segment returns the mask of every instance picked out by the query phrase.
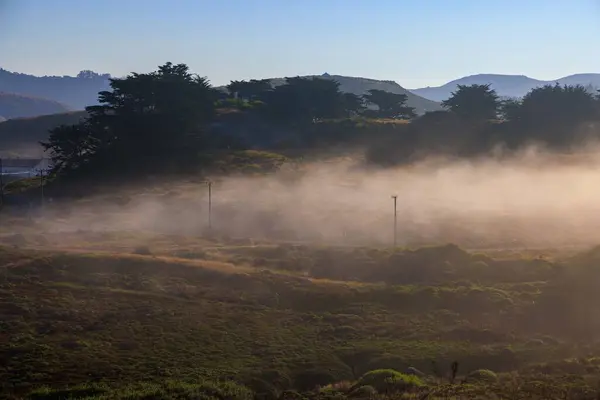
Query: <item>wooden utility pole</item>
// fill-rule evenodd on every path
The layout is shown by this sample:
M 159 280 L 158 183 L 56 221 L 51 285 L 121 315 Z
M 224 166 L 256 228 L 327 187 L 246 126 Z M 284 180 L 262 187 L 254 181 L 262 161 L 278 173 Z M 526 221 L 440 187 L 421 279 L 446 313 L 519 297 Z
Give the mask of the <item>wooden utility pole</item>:
M 209 230 L 212 230 L 212 182 L 208 180 L 208 220 Z
M 3 165 L 2 158 L 0 158 L 0 205 L 1 207 L 4 203 L 4 192 L 3 173 Z
M 391 197 L 393 198 L 394 206 L 394 221 L 393 240 L 393 244 L 395 248 L 397 244 L 397 195 L 392 195 Z
M 41 198 L 41 205 L 43 208 L 44 204 L 44 169 L 40 169 L 40 180 Z

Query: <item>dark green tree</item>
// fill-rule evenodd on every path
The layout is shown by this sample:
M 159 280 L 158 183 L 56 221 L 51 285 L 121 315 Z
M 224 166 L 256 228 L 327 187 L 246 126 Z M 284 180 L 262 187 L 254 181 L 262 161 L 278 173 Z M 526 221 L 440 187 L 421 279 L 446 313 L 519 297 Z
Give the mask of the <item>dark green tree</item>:
M 457 90 L 453 92 L 450 98 L 442 102 L 442 106 L 462 117 L 469 119 L 493 119 L 497 118 L 500 105 L 499 98 L 495 90 L 491 89 L 489 84 L 483 85 L 458 85 Z
M 510 124 L 505 135 L 506 138 L 512 137 L 514 143 L 519 143 L 516 139 L 520 137 L 520 142 L 527 141 L 541 142 L 551 147 L 560 148 L 572 145 L 594 133 L 581 123 L 595 119 L 598 115 L 598 103 L 593 94 L 588 91 L 584 86 L 562 86 L 555 84 L 536 88 L 527 93 L 521 101 L 508 106 L 503 113 Z
M 96 150 L 97 142 L 96 138 L 92 135 L 89 124 L 83 123 L 76 125 L 61 125 L 51 130 L 50 131 L 49 141 L 40 143 L 44 149 L 51 156 L 52 165 L 55 170 L 70 169 L 75 169 L 86 163 Z
M 253 79 L 249 81 L 231 81 L 227 88 L 231 96 L 237 94 L 238 98 L 249 101 L 256 100 L 261 100 L 264 95 L 267 91 L 271 90 L 272 86 L 269 79 L 257 80 Z
M 381 118 L 406 119 L 410 119 L 416 116 L 414 108 L 406 106 L 407 99 L 407 95 L 403 94 L 397 94 L 381 90 L 373 89 L 368 91 L 364 96 L 365 101 L 378 107 L 379 108 L 371 113 L 375 116 Z
M 355 94 L 345 92 L 347 93 L 342 93 L 342 106 L 346 117 L 353 117 L 359 115 L 365 111 L 366 107 L 365 102 L 363 98 Z
M 331 79 L 311 78 L 293 77 L 286 79 L 286 83 L 278 86 L 265 94 L 264 100 L 268 107 L 270 115 L 280 121 L 296 123 L 310 123 L 329 118 L 337 118 L 343 116 L 345 107 L 344 98 L 339 89 L 339 83 Z
M 93 143 L 93 147 L 86 147 L 85 163 L 93 163 L 96 170 L 107 170 L 113 169 L 121 171 L 135 169 L 139 171 L 162 170 L 169 164 L 185 163 L 198 154 L 206 140 L 206 125 L 213 119 L 215 108 L 216 93 L 205 78 L 192 74 L 185 64 L 167 63 L 154 72 L 143 74 L 133 73 L 123 79 L 110 79 L 111 90 L 99 93 L 99 105 L 86 108 L 89 115 L 86 121 L 74 129 L 79 135 L 89 137 L 80 139 L 77 143 L 83 144 Z M 65 170 L 82 166 L 72 155 L 76 153 L 64 142 L 65 128 L 52 131 L 48 144 L 53 156 Z
M 523 123 L 531 127 L 559 126 L 567 125 L 591 119 L 595 115 L 596 107 L 596 101 L 593 94 L 588 91 L 585 87 L 580 85 L 572 86 L 563 86 L 557 85 L 546 85 L 532 90 L 524 96 L 518 111 L 518 119 Z
M 507 99 L 500 102 L 499 113 L 502 119 L 509 121 L 515 121 L 519 119 L 519 115 L 521 106 L 521 100 L 517 99 Z

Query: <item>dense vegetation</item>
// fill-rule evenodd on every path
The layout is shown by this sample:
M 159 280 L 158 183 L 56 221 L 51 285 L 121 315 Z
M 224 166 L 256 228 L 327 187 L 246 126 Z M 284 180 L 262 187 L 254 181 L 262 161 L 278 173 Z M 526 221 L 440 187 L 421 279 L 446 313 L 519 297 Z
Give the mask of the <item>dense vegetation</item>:
M 74 234 L 1 236 L 5 246 L 32 247 L 42 244 L 50 250 L 24 250 L 8 247 L 0 248 L 1 333 L 6 340 L 0 342 L 0 379 L 4 393 L 35 398 L 67 398 L 62 396 L 110 398 L 251 398 L 255 392 L 268 398 L 307 397 L 369 397 L 390 392 L 444 398 L 453 393 L 496 393 L 506 396 L 517 393 L 533 398 L 595 398 L 595 377 L 600 371 L 598 342 L 593 339 L 600 320 L 596 304 L 599 296 L 594 289 L 599 249 L 558 259 L 541 260 L 524 256 L 501 258 L 468 253 L 453 245 L 413 250 L 317 247 L 241 243 L 222 238 L 218 240 L 142 234 L 78 232 Z
M 545 257 L 522 254 L 476 254 L 451 245 L 415 249 L 287 245 L 224 237 L 186 237 L 143 232 L 43 232 L 45 221 L 0 214 L 0 381 L 7 398 L 235 399 L 368 398 L 473 398 L 485 394 L 491 398 L 596 399 L 600 371 L 598 267 L 600 260 L 598 248 L 575 255 L 555 253 Z M 213 88 L 206 79 L 190 73 L 187 66 L 167 63 L 154 72 L 111 80 L 111 90 L 99 92 L 99 105 L 88 107 L 83 120 L 55 127 L 43 144 L 54 161 L 54 179 L 94 181 L 172 173 L 202 175 L 208 169 L 226 174 L 233 169 L 261 173 L 279 168 L 290 157 L 343 146 L 366 149 L 367 162 L 392 166 L 432 155 L 482 156 L 502 145 L 511 152 L 535 142 L 561 151 L 598 136 L 599 98 L 581 86 L 545 86 L 531 91 L 521 100 L 502 101 L 488 85 L 460 86 L 443 104 L 446 110 L 418 115 L 407 103 L 407 96 L 371 88 L 363 97 L 342 91 L 334 79 L 294 77 L 276 85 L 266 81 L 231 82 L 226 91 Z M 22 189 L 27 180 L 9 184 Z M 69 218 L 67 209 L 56 219 Z
M 83 123 L 55 128 L 44 146 L 52 156 L 57 172 L 68 173 L 109 175 L 129 170 L 137 173 L 175 171 L 195 171 L 214 160 L 214 156 L 232 149 L 293 147 L 308 149 L 342 144 L 347 145 L 359 143 L 367 148 L 367 158 L 372 163 L 391 165 L 434 154 L 468 157 L 488 153 L 501 146 L 513 151 L 532 143 L 537 143 L 556 149 L 568 148 L 586 139 L 596 138 L 600 134 L 593 123 L 599 116 L 599 99 L 582 86 L 545 86 L 533 90 L 521 100 L 501 101 L 489 85 L 460 86 L 450 99 L 443 103 L 447 110 L 427 113 L 419 117 L 406 104 L 407 96 L 374 89 L 362 96 L 341 92 L 336 80 L 317 78 L 287 78 L 286 83 L 274 86 L 267 80 L 235 81 L 227 86 L 228 93 L 212 88 L 207 80 L 190 73 L 187 66 L 168 63 L 152 73 L 131 75 L 124 79 L 111 79 L 111 91 L 100 92 L 100 105 L 86 108 L 89 116 Z M 257 128 L 241 136 L 228 121 L 219 120 L 218 116 L 231 109 L 236 109 L 243 114 L 241 125 L 253 125 Z M 383 124 L 363 123 L 373 118 L 381 120 L 412 120 L 411 124 Z
M 466 76 L 449 82 L 439 87 L 428 87 L 411 90 L 414 93 L 434 101 L 443 101 L 448 99 L 457 88 L 457 85 L 475 85 L 490 84 L 500 97 L 509 98 L 521 98 L 533 89 L 547 85 L 553 85 L 558 84 L 562 86 L 567 85 L 580 85 L 585 87 L 592 92 L 600 88 L 600 74 L 596 73 L 583 73 L 558 78 L 551 80 L 541 80 L 522 75 L 486 74 L 481 74 Z

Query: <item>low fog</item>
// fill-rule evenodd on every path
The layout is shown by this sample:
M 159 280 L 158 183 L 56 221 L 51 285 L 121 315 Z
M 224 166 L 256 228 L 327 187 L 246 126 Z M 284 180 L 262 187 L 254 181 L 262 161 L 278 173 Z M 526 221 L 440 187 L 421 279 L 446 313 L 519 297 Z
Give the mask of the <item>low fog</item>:
M 336 161 L 313 163 L 296 168 L 284 168 L 279 173 L 258 177 L 232 177 L 216 178 L 212 188 L 212 224 L 215 231 L 228 236 L 287 241 L 301 241 L 371 245 L 391 245 L 393 238 L 393 195 L 397 195 L 398 245 L 418 245 L 449 242 L 472 248 L 494 246 L 524 247 L 585 245 L 600 243 L 600 150 L 572 155 L 554 155 L 530 147 L 521 153 L 507 157 L 499 154 L 475 160 L 429 159 L 411 166 L 388 169 L 364 168 L 359 161 Z M 158 183 L 149 180 L 125 192 L 110 192 L 100 196 L 67 204 L 49 206 L 38 219 L 45 232 L 72 230 L 147 230 L 188 235 L 205 235 L 208 225 L 208 187 L 200 181 Z

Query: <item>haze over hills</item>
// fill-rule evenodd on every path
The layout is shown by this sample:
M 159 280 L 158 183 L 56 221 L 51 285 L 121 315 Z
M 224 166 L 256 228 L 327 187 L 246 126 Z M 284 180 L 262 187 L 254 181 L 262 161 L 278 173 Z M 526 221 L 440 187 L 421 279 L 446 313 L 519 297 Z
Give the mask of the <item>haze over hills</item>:
M 27 96 L 19 94 L 0 92 L 0 117 L 4 119 L 8 119 L 24 117 L 31 117 L 40 115 L 44 115 L 62 113 L 69 111 L 68 107 L 60 103 L 55 101 L 37 97 Z
M 404 88 L 394 81 L 381 80 L 359 77 L 354 77 L 338 75 L 331 75 L 326 73 L 321 75 L 313 75 L 299 76 L 302 78 L 318 78 L 336 80 L 340 85 L 340 91 L 360 95 L 364 95 L 370 90 L 381 90 L 397 94 L 405 94 L 407 97 L 407 106 L 415 108 L 416 114 L 424 114 L 425 112 L 441 110 L 442 108 L 439 103 L 420 96 Z M 285 78 L 267 78 L 274 87 L 285 83 Z M 216 89 L 226 90 L 225 86 L 220 86 Z
M 381 90 L 397 94 L 405 94 L 407 97 L 407 106 L 415 108 L 415 112 L 422 114 L 426 112 L 441 110 L 442 108 L 438 102 L 427 99 L 404 88 L 394 81 L 382 80 L 377 80 L 368 78 L 344 76 L 340 75 L 330 75 L 326 73 L 322 75 L 310 75 L 305 77 L 314 77 L 334 80 L 340 83 L 340 91 L 351 93 L 358 95 L 366 94 L 370 90 Z M 282 78 L 274 78 L 270 80 L 273 85 L 283 84 L 286 81 Z
M 600 74 L 596 73 L 588 73 L 586 74 L 577 74 L 564 77 L 549 81 L 539 80 L 522 75 L 482 74 L 467 76 L 447 83 L 441 86 L 412 89 L 410 91 L 425 98 L 435 101 L 443 101 L 449 98 L 452 92 L 456 90 L 458 85 L 489 84 L 502 97 L 522 97 L 528 92 L 533 89 L 544 85 L 557 83 L 561 85 L 576 85 L 591 86 L 595 88 L 600 88 Z
M 70 76 L 45 76 L 41 77 L 8 71 L 0 68 L 0 91 L 28 96 L 40 97 L 62 103 L 72 110 L 82 110 L 87 106 L 97 104 L 98 92 L 109 89 L 109 74 L 99 74 L 92 71 L 81 71 L 76 77 Z M 386 81 L 357 77 L 324 74 L 309 76 L 330 79 L 334 79 L 339 82 L 341 91 L 362 95 L 373 89 L 377 89 L 399 94 L 407 95 L 407 105 L 414 108 L 419 115 L 425 112 L 440 110 L 441 106 L 435 102 L 422 97 L 409 91 L 393 81 Z M 41 115 L 33 110 L 19 115 L 3 115 L 0 109 L 0 114 L 6 118 Z M 275 85 L 284 84 L 284 78 L 273 78 L 269 80 Z M 57 113 L 67 111 L 64 109 L 53 111 Z
M 76 76 L 45 76 L 41 77 L 8 71 L 0 68 L 0 90 L 3 97 L 0 101 L 0 117 L 7 119 L 65 112 L 69 110 L 83 110 L 86 106 L 97 104 L 98 91 L 109 89 L 109 74 L 101 74 L 90 71 L 82 71 Z M 572 75 L 549 81 L 540 80 L 521 75 L 485 74 L 471 75 L 449 82 L 442 86 L 413 89 L 406 89 L 394 81 L 325 74 L 319 75 L 309 75 L 303 77 L 317 77 L 339 81 L 341 91 L 362 95 L 373 89 L 383 90 L 394 93 L 407 95 L 407 105 L 414 108 L 418 114 L 442 109 L 440 102 L 449 98 L 458 85 L 489 84 L 502 97 L 521 97 L 534 88 L 548 84 L 558 83 L 562 85 L 582 85 L 600 89 L 600 74 L 592 73 Z M 269 78 L 273 85 L 284 84 L 284 78 Z M 226 89 L 222 85 L 219 89 Z M 18 106 L 19 110 L 14 109 Z
M 99 74 L 92 71 L 82 71 L 76 76 L 37 76 L 8 71 L 0 68 L 0 91 L 4 92 L 36 97 L 43 98 L 64 104 L 70 109 L 75 110 L 82 110 L 87 106 L 92 105 L 97 103 L 98 92 L 109 89 L 109 74 Z
M 87 116 L 86 111 L 76 111 L 74 112 L 60 113 L 49 115 L 45 115 L 29 118 L 17 118 L 4 121 L 0 121 L 0 156 L 3 156 L 3 150 L 18 154 L 21 156 L 38 157 L 42 155 L 43 151 L 41 146 L 39 146 L 39 141 L 44 141 L 48 139 L 50 129 L 60 125 L 70 125 L 78 123 L 81 119 Z
M 0 123 L 0 147 L 9 148 L 20 153 L 38 156 L 41 150 L 37 143 L 48 138 L 48 131 L 59 125 L 70 125 L 76 123 L 85 115 L 85 111 L 67 112 L 67 108 L 57 108 L 51 112 L 47 112 L 34 107 L 27 115 L 14 115 L 10 113 L 5 117 L 12 118 L 25 116 L 29 117 L 42 116 L 34 118 L 25 118 L 9 119 L 5 122 Z M 425 99 L 410 92 L 393 81 L 380 81 L 373 79 L 351 77 L 325 74 L 318 77 L 329 79 L 334 79 L 339 82 L 341 91 L 362 95 L 373 89 L 377 89 L 398 94 L 406 94 L 408 106 L 413 107 L 419 115 L 429 111 L 441 110 L 441 104 Z M 66 79 L 65 82 L 58 79 L 54 82 L 59 88 L 58 82 L 64 82 L 65 86 L 62 96 L 66 96 L 69 90 L 80 90 L 78 96 L 91 98 L 93 87 L 89 86 L 76 88 L 73 84 L 75 78 Z M 275 78 L 270 80 L 274 86 L 285 83 L 285 78 Z M 49 104 L 59 104 L 54 102 L 48 101 Z M 225 91 L 225 87 L 218 88 Z M 52 113 L 56 115 L 43 115 Z M 91 92 L 86 95 L 86 90 Z M 12 97 L 19 97 L 17 94 Z M 36 82 L 34 78 L 32 82 Z

